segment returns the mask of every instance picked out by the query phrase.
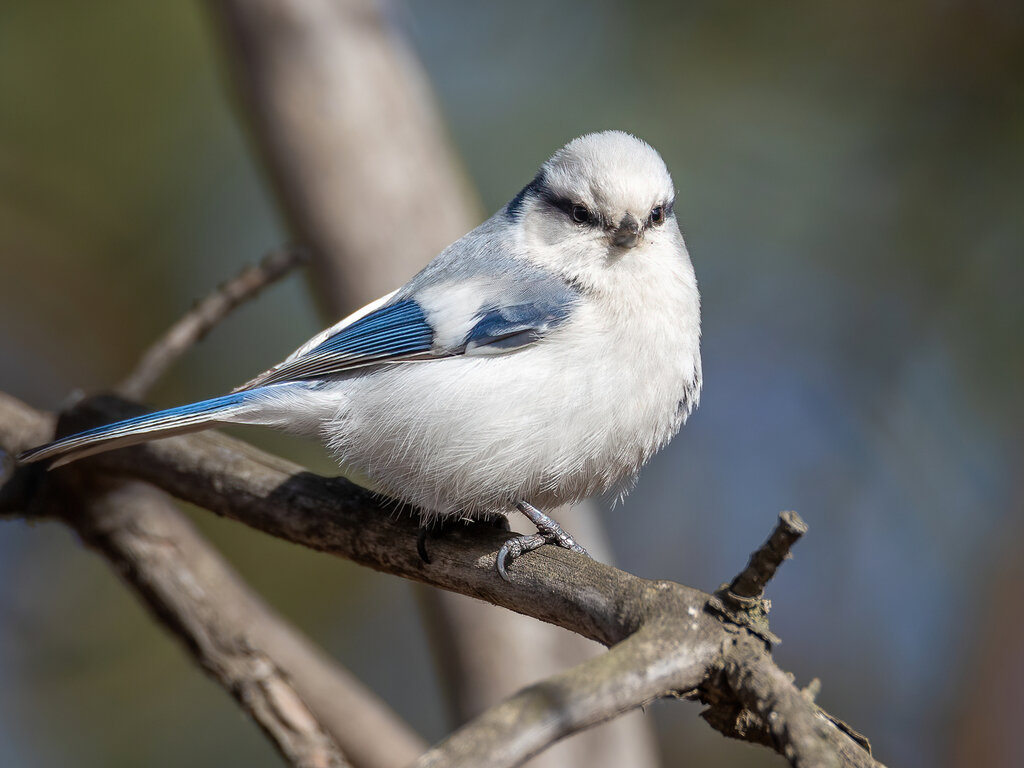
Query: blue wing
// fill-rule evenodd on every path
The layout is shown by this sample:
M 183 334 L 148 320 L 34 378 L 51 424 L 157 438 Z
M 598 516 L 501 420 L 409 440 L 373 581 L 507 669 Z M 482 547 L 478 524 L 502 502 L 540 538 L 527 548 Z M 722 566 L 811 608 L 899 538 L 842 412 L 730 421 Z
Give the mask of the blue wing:
M 431 351 L 433 344 L 433 330 L 426 320 L 424 312 L 414 300 L 405 300 L 377 309 L 328 336 L 312 348 L 288 360 L 249 383 L 245 388 L 279 382 L 318 378 L 377 363 L 421 357 Z
M 464 340 L 466 352 L 498 353 L 508 351 L 534 343 L 568 317 L 573 302 L 562 300 L 542 300 L 505 306 L 497 306 L 484 309 Z

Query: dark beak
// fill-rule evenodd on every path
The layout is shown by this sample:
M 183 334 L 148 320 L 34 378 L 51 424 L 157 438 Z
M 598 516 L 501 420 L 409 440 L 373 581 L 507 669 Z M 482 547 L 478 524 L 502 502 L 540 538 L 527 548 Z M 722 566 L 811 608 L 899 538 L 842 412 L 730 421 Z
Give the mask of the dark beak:
M 620 247 L 631 248 L 636 246 L 640 239 L 640 232 L 641 228 L 637 219 L 630 214 L 626 214 L 612 234 L 612 241 L 615 245 Z

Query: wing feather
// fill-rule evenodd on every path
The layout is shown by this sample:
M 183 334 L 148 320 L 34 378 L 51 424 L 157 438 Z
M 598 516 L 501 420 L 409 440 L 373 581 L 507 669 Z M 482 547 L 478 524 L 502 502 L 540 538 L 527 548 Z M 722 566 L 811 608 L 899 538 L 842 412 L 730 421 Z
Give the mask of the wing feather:
M 281 364 L 244 385 L 243 390 L 279 382 L 318 378 L 340 374 L 353 369 L 384 362 L 421 357 L 431 352 L 433 344 L 433 330 L 427 322 L 422 308 L 413 300 L 404 300 L 382 306 L 342 327 L 313 346 L 292 356 Z

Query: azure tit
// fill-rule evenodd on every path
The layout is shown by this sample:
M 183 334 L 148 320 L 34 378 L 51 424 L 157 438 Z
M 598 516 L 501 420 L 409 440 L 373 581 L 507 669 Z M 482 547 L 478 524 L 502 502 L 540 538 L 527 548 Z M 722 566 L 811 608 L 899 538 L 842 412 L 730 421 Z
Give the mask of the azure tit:
M 228 423 L 258 424 L 321 438 L 347 474 L 376 491 L 418 508 L 424 524 L 443 519 L 493 517 L 518 509 L 538 526 L 538 534 L 509 538 L 497 556 L 498 571 L 508 579 L 506 565 L 525 552 L 551 542 L 583 553 L 583 549 L 544 511 L 610 490 L 623 492 L 633 483 L 642 465 L 674 436 L 698 402 L 701 386 L 699 297 L 694 272 L 674 214 L 674 184 L 660 155 L 644 142 L 624 132 L 610 131 L 575 138 L 545 162 L 534 179 L 495 215 L 444 250 L 408 283 L 312 338 L 282 362 L 227 395 L 102 426 L 26 451 L 21 462 L 50 460 L 54 467 L 100 451 Z

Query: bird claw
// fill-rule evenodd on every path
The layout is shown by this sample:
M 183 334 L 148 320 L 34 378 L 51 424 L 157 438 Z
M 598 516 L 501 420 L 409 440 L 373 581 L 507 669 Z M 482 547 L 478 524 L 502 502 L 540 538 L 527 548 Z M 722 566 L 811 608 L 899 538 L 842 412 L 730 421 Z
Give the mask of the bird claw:
M 526 502 L 519 502 L 516 507 L 538 527 L 538 533 L 517 536 L 506 540 L 498 552 L 496 565 L 499 575 L 506 581 L 511 581 L 506 567 L 523 554 L 537 549 L 547 544 L 553 544 L 589 557 L 589 553 L 565 530 L 555 520 Z
M 507 564 L 513 562 L 524 553 L 529 552 L 556 541 L 553 537 L 547 536 L 538 533 L 530 535 L 520 535 L 506 540 L 498 552 L 496 565 L 499 575 L 506 581 L 511 582 L 510 577 L 506 569 Z
M 426 525 L 420 525 L 417 531 L 417 535 L 416 544 L 417 552 L 422 562 L 427 565 L 431 565 L 432 561 L 429 555 L 426 544 L 430 531 Z

